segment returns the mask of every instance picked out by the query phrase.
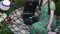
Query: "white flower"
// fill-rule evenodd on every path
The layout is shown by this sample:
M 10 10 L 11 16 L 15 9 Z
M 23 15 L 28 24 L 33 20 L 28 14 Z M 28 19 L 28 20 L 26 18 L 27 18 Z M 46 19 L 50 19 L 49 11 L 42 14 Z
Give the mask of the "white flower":
M 0 18 L 0 22 L 2 22 L 7 16 L 4 12 Z
M 5 13 L 3 13 L 2 17 L 5 19 L 7 16 L 7 14 Z

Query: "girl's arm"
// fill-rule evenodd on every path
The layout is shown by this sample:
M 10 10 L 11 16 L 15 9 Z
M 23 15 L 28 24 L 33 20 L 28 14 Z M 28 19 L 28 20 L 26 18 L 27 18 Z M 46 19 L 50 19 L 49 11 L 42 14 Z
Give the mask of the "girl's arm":
M 55 7 L 55 3 L 52 1 L 50 1 L 50 18 L 48 22 L 47 29 L 51 31 L 51 26 L 53 22 L 54 15 L 54 11 L 56 8 Z
M 53 21 L 54 15 L 54 10 L 51 10 L 50 13 L 50 18 L 48 24 L 48 25 L 50 28 Z
M 51 31 L 51 25 L 53 22 L 54 14 L 54 10 L 51 10 L 50 13 L 50 18 L 48 22 L 47 29 L 49 31 Z

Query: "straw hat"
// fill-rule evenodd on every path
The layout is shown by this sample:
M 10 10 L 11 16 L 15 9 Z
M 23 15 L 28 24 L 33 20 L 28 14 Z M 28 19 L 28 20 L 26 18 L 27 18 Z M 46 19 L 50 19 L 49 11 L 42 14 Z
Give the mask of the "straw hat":
M 10 4 L 10 1 L 6 0 L 2 1 L 0 3 L 0 9 L 4 10 L 8 10 L 10 7 L 9 8 Z

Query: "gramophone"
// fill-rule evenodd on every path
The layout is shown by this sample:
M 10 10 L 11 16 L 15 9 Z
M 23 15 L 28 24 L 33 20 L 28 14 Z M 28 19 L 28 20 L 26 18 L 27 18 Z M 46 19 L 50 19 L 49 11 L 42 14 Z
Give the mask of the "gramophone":
M 36 8 L 38 4 L 38 1 L 36 0 L 26 0 L 26 3 L 24 9 L 22 17 L 23 16 L 24 23 L 27 25 L 31 25 L 36 22 L 38 21 L 37 17 L 34 16 Z

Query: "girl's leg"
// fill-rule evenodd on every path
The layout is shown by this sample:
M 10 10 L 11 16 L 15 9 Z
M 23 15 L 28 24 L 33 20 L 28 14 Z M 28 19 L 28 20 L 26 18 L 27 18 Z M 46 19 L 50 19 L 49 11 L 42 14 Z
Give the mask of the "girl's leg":
M 39 34 L 48 34 L 47 30 L 42 24 L 37 22 L 38 23 L 34 23 L 30 28 L 30 34 L 36 34 L 34 33 Z

